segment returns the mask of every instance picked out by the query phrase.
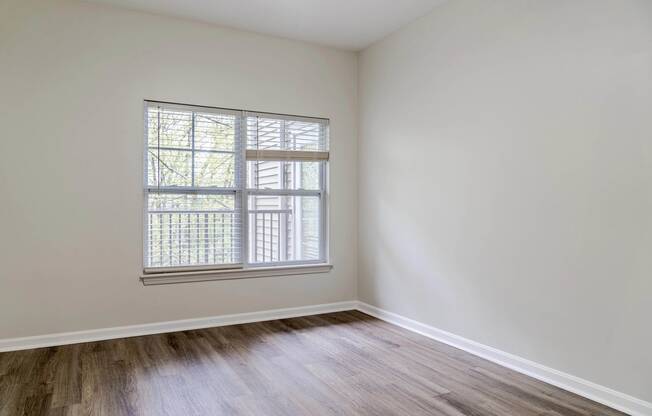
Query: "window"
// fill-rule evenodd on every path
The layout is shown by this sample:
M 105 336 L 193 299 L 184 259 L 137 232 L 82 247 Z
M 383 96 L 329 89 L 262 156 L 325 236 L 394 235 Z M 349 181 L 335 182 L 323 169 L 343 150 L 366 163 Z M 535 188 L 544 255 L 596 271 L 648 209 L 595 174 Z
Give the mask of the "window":
M 146 105 L 145 222 L 145 238 L 144 253 L 145 273 L 175 272 L 188 270 L 245 269 L 260 267 L 318 264 L 326 262 L 326 180 L 328 164 L 328 120 L 321 119 L 172 104 L 148 101 Z

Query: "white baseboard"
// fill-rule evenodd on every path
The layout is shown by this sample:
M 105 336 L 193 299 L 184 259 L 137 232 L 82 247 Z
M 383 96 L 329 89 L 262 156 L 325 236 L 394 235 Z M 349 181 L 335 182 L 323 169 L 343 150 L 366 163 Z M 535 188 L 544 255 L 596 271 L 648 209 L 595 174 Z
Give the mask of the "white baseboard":
M 342 311 L 356 309 L 357 301 L 335 303 L 288 308 L 201 318 L 116 327 L 91 330 L 70 332 L 20 338 L 0 339 L 0 352 L 55 346 L 129 337 L 222 326 L 279 319 Z
M 164 322 L 52 334 L 20 338 L 0 339 L 0 352 L 38 348 L 138 336 L 271 320 L 357 309 L 362 312 L 438 341 L 442 342 L 511 369 L 556 386 L 634 416 L 652 416 L 652 404 L 628 395 L 505 352 L 436 328 L 365 303 L 356 301 L 342 302 L 262 311 Z
M 652 403 L 648 402 L 580 378 L 494 348 L 479 343 L 402 316 L 359 301 L 356 309 L 367 314 L 417 333 L 460 349 L 508 368 L 613 408 L 635 416 L 652 416 Z

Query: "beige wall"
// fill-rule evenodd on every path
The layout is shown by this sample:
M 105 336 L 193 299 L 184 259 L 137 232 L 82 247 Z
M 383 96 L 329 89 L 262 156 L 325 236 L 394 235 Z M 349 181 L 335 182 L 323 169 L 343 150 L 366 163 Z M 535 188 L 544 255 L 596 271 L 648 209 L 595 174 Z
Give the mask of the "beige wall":
M 196 23 L 72 1 L 0 0 L 0 339 L 60 332 L 352 300 L 356 297 L 357 247 L 356 148 L 356 54 Z M 139 280 L 142 267 L 142 196 L 143 102 L 145 98 L 196 104 L 325 117 L 331 118 L 331 255 L 334 268 L 330 274 L 143 287 Z
M 359 293 L 361 300 L 448 331 L 647 400 L 652 400 L 652 13 L 652 2 L 645 0 L 494 0 L 454 0 L 363 52 L 360 62 L 359 217 L 360 232 Z

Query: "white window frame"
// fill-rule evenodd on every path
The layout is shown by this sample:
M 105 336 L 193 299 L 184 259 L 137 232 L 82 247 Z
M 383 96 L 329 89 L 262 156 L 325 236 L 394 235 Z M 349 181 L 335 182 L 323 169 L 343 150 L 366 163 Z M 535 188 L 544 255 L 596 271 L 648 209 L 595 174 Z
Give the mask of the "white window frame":
M 328 152 L 303 152 L 307 160 L 313 160 L 313 153 L 326 154 L 326 159 L 320 161 L 319 190 L 247 189 L 247 141 L 248 137 L 247 124 L 248 117 L 258 116 L 296 121 L 318 122 L 327 129 L 326 136 L 328 141 L 330 120 L 323 118 L 299 116 L 196 105 L 191 105 L 153 100 L 144 100 L 143 107 L 144 142 L 143 163 L 143 252 L 141 257 L 143 264 L 142 282 L 147 285 L 214 280 L 320 273 L 329 272 L 332 266 L 329 262 L 328 204 L 329 194 L 329 169 Z M 236 162 L 242 167 L 236 170 L 236 186 L 232 188 L 210 189 L 198 187 L 151 187 L 148 182 L 148 109 L 155 104 L 167 109 L 176 109 L 186 111 L 237 115 L 240 121 L 239 137 L 241 154 Z M 153 191 L 160 192 L 208 194 L 207 193 L 235 195 L 235 206 L 240 208 L 241 221 L 240 232 L 240 249 L 241 263 L 189 266 L 147 267 L 146 255 L 148 248 L 148 194 Z M 320 220 L 319 259 L 249 263 L 249 220 L 248 203 L 250 195 L 266 195 L 280 196 L 315 196 L 320 198 Z

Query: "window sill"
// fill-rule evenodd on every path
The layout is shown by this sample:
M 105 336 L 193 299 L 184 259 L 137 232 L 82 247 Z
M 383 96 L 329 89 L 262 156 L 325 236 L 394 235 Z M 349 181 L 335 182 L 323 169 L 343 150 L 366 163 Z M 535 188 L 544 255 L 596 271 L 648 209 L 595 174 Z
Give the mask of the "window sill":
M 141 275 L 140 278 L 144 285 L 154 285 L 222 280 L 227 280 L 247 278 L 253 278 L 310 274 L 323 273 L 329 272 L 334 267 L 330 264 L 313 264 L 309 265 L 301 265 L 262 267 L 243 269 L 206 270 L 198 271 L 169 272 L 159 273 L 150 273 Z

